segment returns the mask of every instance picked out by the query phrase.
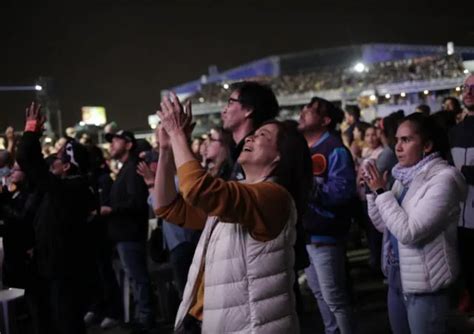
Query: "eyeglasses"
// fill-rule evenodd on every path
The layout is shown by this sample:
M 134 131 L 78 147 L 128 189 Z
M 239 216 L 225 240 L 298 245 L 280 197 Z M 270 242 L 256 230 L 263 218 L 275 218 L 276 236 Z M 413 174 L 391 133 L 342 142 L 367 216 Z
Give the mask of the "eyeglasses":
M 230 105 L 235 102 L 241 103 L 241 100 L 239 99 L 232 98 L 228 98 L 227 105 Z
M 213 138 L 209 135 L 208 140 L 211 142 L 222 142 L 222 140 Z
M 462 88 L 463 92 L 465 93 L 474 94 L 474 85 L 463 85 Z

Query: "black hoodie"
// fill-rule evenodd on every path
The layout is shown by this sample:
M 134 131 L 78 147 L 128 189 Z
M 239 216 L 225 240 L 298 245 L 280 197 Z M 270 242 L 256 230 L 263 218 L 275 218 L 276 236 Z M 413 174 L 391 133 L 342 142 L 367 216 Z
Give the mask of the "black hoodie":
M 41 199 L 33 221 L 35 237 L 34 259 L 37 265 L 39 274 L 46 278 L 60 278 L 81 276 L 89 272 L 87 269 L 94 263 L 88 248 L 89 229 L 88 222 L 92 212 L 95 208 L 94 197 L 86 177 L 79 175 L 72 175 L 65 178 L 59 178 L 50 173 L 41 152 L 39 134 L 32 132 L 25 132 L 18 148 L 17 155 L 17 161 L 33 185 Z

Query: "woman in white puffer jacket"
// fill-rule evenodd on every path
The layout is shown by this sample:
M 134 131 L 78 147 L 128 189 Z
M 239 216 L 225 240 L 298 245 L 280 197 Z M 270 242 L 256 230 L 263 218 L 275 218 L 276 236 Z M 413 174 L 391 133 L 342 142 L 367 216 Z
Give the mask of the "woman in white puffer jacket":
M 393 333 L 446 333 L 446 316 L 449 309 L 449 299 L 448 288 L 455 280 L 459 272 L 457 248 L 457 224 L 460 212 L 460 204 L 466 196 L 466 185 L 463 176 L 443 158 L 443 153 L 448 151 L 447 135 L 441 131 L 433 120 L 420 114 L 412 114 L 404 119 L 397 131 L 396 154 L 399 162 L 391 171 L 396 181 L 391 191 L 384 190 L 386 177 L 379 173 L 373 164 L 366 167 L 365 180 L 372 193 L 367 195 L 369 215 L 375 227 L 384 234 L 382 266 L 389 282 L 388 305 L 390 323 Z

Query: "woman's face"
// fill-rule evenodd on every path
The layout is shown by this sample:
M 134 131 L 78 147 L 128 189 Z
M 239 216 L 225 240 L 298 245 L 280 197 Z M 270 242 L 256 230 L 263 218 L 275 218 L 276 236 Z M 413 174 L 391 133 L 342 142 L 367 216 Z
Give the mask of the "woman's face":
M 199 148 L 199 153 L 203 158 L 207 158 L 207 153 L 208 139 L 204 139 L 206 140 L 203 140 Z
M 9 177 L 9 181 L 16 184 L 21 184 L 25 179 L 25 175 L 23 171 L 22 171 L 20 167 L 16 162 L 15 164 L 11 170 L 10 173 Z
M 404 121 L 406 122 L 401 123 L 397 130 L 396 137 L 396 141 L 395 152 L 399 162 L 401 166 L 405 167 L 409 167 L 414 165 L 422 159 L 425 151 L 426 153 L 431 148 L 424 144 L 420 135 L 416 132 L 413 124 L 409 121 Z
M 273 164 L 279 159 L 279 153 L 277 148 L 278 128 L 276 124 L 267 124 L 257 129 L 254 135 L 247 137 L 242 152 L 239 157 L 238 161 L 244 168 L 245 166 L 258 167 L 264 169 L 271 169 Z
M 353 135 L 354 139 L 359 140 L 363 139 L 362 138 L 362 134 L 360 130 L 356 127 L 353 130 Z
M 207 159 L 215 162 L 219 156 L 225 153 L 225 148 L 223 144 L 221 134 L 217 131 L 212 129 L 210 132 L 208 139 L 208 143 L 206 153 L 206 157 Z
M 364 141 L 365 141 L 369 148 L 374 149 L 375 149 L 380 146 L 380 140 L 378 136 L 375 128 L 368 128 L 365 133 Z
M 199 154 L 200 144 L 201 146 L 201 140 L 197 139 L 194 139 L 191 146 L 191 149 L 194 154 L 197 155 Z

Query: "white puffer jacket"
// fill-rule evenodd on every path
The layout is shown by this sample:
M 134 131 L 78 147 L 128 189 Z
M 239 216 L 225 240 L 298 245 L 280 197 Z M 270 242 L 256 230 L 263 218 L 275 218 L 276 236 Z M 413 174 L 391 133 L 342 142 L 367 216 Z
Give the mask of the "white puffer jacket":
M 204 304 L 202 334 L 233 333 L 274 334 L 299 333 L 298 319 L 296 314 L 293 290 L 294 274 L 293 268 L 294 256 L 293 246 L 296 239 L 296 211 L 292 199 L 291 213 L 283 230 L 275 239 L 264 242 L 255 240 L 242 224 L 220 222 L 216 217 L 209 217 L 195 252 L 183 297 L 176 319 L 175 328 L 179 327 L 193 302 L 193 297 L 197 288 L 196 283 L 201 264 L 205 265 L 204 278 Z
M 384 270 L 386 274 L 387 253 L 390 242 L 387 233 L 387 229 L 395 236 L 398 241 L 400 269 L 402 285 L 404 293 L 421 293 L 434 292 L 447 286 L 455 280 L 459 272 L 457 248 L 457 224 L 460 213 L 460 202 L 464 201 L 467 193 L 466 183 L 461 173 L 441 158 L 437 158 L 425 165 L 412 181 L 400 206 L 397 200 L 403 189 L 402 184 L 396 181 L 392 189 L 378 196 L 367 195 L 369 215 L 375 227 L 384 234 L 382 261 Z

